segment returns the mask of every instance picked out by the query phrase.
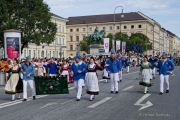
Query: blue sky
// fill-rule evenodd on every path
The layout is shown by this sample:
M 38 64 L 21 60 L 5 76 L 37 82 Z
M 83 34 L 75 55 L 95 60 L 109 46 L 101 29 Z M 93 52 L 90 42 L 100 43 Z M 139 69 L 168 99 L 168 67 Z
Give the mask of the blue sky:
M 161 26 L 171 31 L 180 37 L 180 0 L 43 0 L 49 5 L 51 12 L 66 18 L 72 16 L 82 16 L 86 15 L 105 14 L 112 14 L 116 6 L 120 5 L 124 6 L 124 12 L 135 12 L 139 11 L 142 12 L 149 17 L 154 19 L 161 24 Z M 121 11 L 120 7 L 116 12 L 121 12 Z

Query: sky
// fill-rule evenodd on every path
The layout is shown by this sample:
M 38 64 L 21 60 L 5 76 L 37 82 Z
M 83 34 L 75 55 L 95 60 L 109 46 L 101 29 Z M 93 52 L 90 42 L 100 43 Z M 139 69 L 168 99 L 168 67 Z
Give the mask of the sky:
M 113 14 L 114 12 L 115 7 L 120 5 L 124 7 L 124 12 L 135 12 L 139 11 L 143 13 L 153 19 L 157 21 L 161 26 L 177 35 L 179 38 L 180 36 L 180 0 L 44 0 L 44 2 L 48 4 L 51 12 L 52 12 L 62 17 L 69 18 L 67 17 L 76 16 L 96 15 L 101 14 Z M 121 12 L 121 8 L 116 9 L 116 13 Z

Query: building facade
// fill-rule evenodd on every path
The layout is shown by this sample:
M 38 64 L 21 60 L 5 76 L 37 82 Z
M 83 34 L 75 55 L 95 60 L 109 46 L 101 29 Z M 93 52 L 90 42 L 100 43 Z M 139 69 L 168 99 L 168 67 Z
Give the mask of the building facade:
M 166 52 L 167 53 L 172 52 L 169 47 L 173 44 L 169 43 L 168 34 L 166 30 L 162 28 L 160 24 L 159 23 L 140 12 L 132 12 L 130 13 L 111 14 L 99 15 L 86 16 L 70 17 L 68 18 L 67 27 L 67 52 L 68 56 L 74 55 L 76 52 L 80 42 L 81 40 L 82 42 L 83 38 L 93 33 L 96 27 L 100 30 L 105 30 L 106 35 L 110 34 L 109 33 L 113 34 L 119 32 L 121 32 L 128 35 L 129 36 L 134 33 L 142 33 L 148 37 L 150 41 L 153 45 L 153 50 L 148 52 L 150 53 L 148 54 L 154 54 Z
M 41 58 L 45 57 L 50 58 L 52 57 L 57 58 L 63 58 L 67 56 L 66 43 L 67 43 L 66 40 L 66 25 L 67 19 L 66 19 L 54 14 L 52 14 L 52 19 L 51 17 L 52 22 L 54 22 L 57 26 L 57 31 L 56 36 L 54 42 L 48 45 L 46 44 L 42 44 L 39 46 L 38 46 L 34 44 L 30 44 L 29 43 L 28 48 L 24 48 L 23 52 L 22 57 L 23 58 L 30 55 L 33 58 Z

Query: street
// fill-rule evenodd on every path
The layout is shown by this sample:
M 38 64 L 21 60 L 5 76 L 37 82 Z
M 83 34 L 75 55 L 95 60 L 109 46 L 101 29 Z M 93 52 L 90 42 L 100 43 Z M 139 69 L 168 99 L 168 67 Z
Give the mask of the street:
M 180 79 L 179 81 L 180 76 L 179 72 L 180 68 L 178 65 L 174 72 L 175 76 L 170 76 L 170 93 L 164 93 L 163 95 L 159 95 L 159 75 L 156 75 L 156 79 L 152 81 L 153 85 L 150 89 L 148 94 L 143 94 L 143 87 L 139 85 L 138 75 L 139 73 L 139 68 L 131 68 L 129 74 L 124 71 L 123 76 L 123 81 L 119 85 L 119 94 L 110 94 L 110 83 L 106 83 L 101 77 L 102 75 L 101 71 L 99 74 L 100 84 L 100 93 L 94 101 L 89 101 L 89 95 L 87 95 L 85 89 L 84 90 L 81 101 L 77 102 L 75 98 L 75 91 L 73 85 L 70 88 L 70 94 L 66 95 L 49 95 L 39 96 L 35 101 L 29 98 L 27 102 L 22 102 L 21 100 L 11 101 L 11 96 L 4 94 L 4 89 L 1 85 L 0 90 L 0 120 L 92 120 L 90 119 L 97 120 L 180 120 L 180 96 L 179 91 Z

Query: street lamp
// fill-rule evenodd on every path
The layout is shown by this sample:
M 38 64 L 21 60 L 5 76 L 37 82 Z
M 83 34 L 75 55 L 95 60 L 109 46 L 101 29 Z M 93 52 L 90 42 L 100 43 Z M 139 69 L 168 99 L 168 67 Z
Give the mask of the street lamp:
M 116 6 L 114 10 L 114 35 L 113 39 L 115 40 L 115 35 L 116 31 L 115 26 L 115 22 L 116 18 L 115 20 L 116 15 L 115 17 L 116 13 L 115 15 L 117 9 L 120 8 L 121 8 L 121 17 L 122 19 L 124 16 L 122 13 L 123 13 L 124 7 L 120 5 L 121 6 Z M 113 47 L 113 50 L 115 48 L 114 43 L 112 43 Z M 121 22 L 120 24 L 120 34 L 121 32 Z M 112 42 L 114 42 L 113 40 Z

